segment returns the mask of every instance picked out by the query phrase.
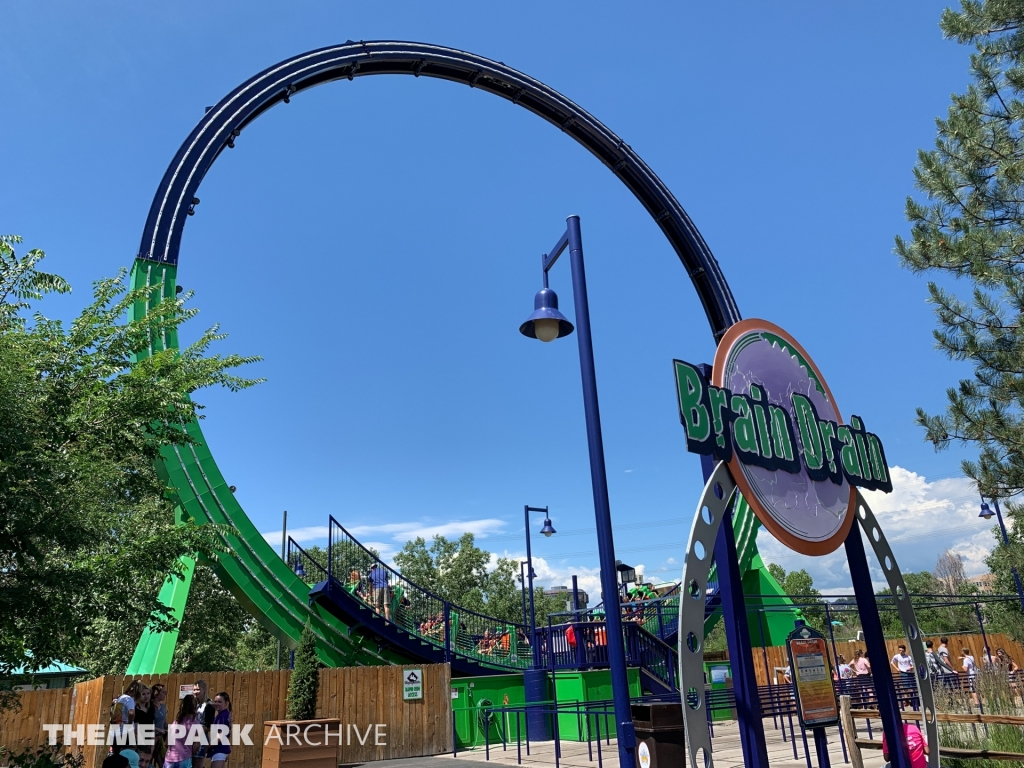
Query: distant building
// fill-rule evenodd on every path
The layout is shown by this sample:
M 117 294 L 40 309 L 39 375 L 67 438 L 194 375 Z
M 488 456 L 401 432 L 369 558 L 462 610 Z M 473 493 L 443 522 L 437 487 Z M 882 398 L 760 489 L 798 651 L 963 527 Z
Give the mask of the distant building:
M 967 581 L 978 588 L 981 593 L 990 593 L 993 591 L 995 584 L 995 576 L 990 573 L 987 573 L 968 578 Z
M 551 597 L 565 598 L 565 610 L 569 611 L 573 610 L 572 602 L 573 598 L 571 589 L 565 586 L 559 586 L 548 588 L 543 590 L 543 595 Z M 578 608 L 582 610 L 587 608 L 589 599 L 588 594 L 580 588 L 577 592 L 578 598 Z
M 58 662 L 51 665 L 34 671 L 28 671 L 23 667 L 15 668 L 9 677 L 2 679 L 0 683 L 10 685 L 13 690 L 19 691 L 50 688 L 64 688 L 69 686 L 70 681 L 81 675 L 85 674 L 88 670 Z

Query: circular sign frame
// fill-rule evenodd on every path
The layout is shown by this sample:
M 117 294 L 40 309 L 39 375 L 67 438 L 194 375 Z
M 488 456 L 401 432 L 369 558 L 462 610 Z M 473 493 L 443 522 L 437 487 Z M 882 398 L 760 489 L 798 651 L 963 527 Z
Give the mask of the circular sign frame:
M 769 501 L 760 490 L 759 474 L 763 476 L 766 470 L 743 463 L 735 450 L 727 465 L 741 493 L 765 528 L 777 539 L 791 549 L 805 555 L 820 556 L 833 552 L 846 540 L 853 522 L 857 489 L 844 479 L 838 488 L 829 480 L 820 481 L 810 480 L 803 465 L 796 475 L 775 469 L 775 475 L 789 480 L 792 485 L 803 483 L 815 492 L 815 507 L 806 511 L 805 516 L 813 516 L 827 508 L 820 503 L 818 493 L 839 494 L 832 506 L 841 505 L 843 484 L 848 487 L 845 509 L 838 514 L 831 507 L 827 513 L 836 515 L 838 523 L 824 535 L 801 535 L 799 524 Z M 736 394 L 749 394 L 732 386 L 738 351 L 755 343 L 767 343 L 777 347 L 781 341 L 817 391 L 833 412 L 830 416 L 841 425 L 843 421 L 834 397 L 819 369 L 806 351 L 789 333 L 769 321 L 754 318 L 736 322 L 724 335 L 716 351 L 711 381 L 715 386 L 732 390 Z M 784 406 L 778 392 L 767 391 L 769 402 Z M 754 380 L 758 374 L 750 370 L 750 383 L 765 384 Z M 794 440 L 800 441 L 799 429 Z M 765 334 L 776 338 L 770 340 L 765 338 Z

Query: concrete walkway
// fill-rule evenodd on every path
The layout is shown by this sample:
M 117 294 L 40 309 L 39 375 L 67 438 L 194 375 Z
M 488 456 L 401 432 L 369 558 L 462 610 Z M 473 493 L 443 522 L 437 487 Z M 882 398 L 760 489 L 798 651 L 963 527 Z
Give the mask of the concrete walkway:
M 783 742 L 782 731 L 774 728 L 771 719 L 765 719 L 765 732 L 769 763 L 774 768 L 809 768 L 801 735 L 797 734 L 797 760 L 794 757 L 792 741 Z M 742 768 L 744 764 L 736 721 L 718 722 L 714 726 L 713 757 L 715 768 Z M 455 768 L 468 762 L 482 762 L 486 760 L 484 748 L 460 752 L 454 760 L 450 755 L 389 762 L 388 768 L 400 766 L 411 768 Z M 562 741 L 559 768 L 598 768 L 598 754 L 597 745 L 591 742 L 592 760 L 586 743 Z M 530 753 L 527 757 L 524 743 L 521 756 L 522 765 L 537 768 L 555 766 L 554 747 L 553 741 L 530 744 Z M 517 765 L 517 753 L 514 743 L 503 751 L 500 744 L 490 750 L 490 763 L 496 765 Z M 837 768 L 845 765 L 837 728 L 828 728 L 827 732 L 831 764 Z M 614 738 L 609 745 L 602 742 L 600 751 L 602 765 L 608 768 L 619 768 Z M 881 768 L 884 763 L 880 750 L 863 750 L 864 768 Z M 813 741 L 808 732 L 807 743 L 811 768 L 818 768 Z M 788 727 L 785 735 L 789 738 Z

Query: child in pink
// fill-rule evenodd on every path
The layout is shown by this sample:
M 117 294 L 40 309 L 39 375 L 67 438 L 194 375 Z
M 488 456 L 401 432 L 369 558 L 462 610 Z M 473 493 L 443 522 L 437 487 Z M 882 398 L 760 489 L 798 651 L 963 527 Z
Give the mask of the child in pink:
M 927 768 L 927 761 L 928 747 L 918 726 L 911 723 L 904 723 L 903 727 L 911 762 L 911 768 Z M 891 761 L 886 740 L 883 732 L 882 746 L 883 756 L 886 761 Z
M 164 760 L 164 768 L 191 768 L 192 762 L 192 745 L 186 742 L 190 730 L 194 722 L 196 714 L 196 700 L 192 694 L 188 694 L 181 701 L 177 715 L 174 721 L 168 729 L 168 745 Z

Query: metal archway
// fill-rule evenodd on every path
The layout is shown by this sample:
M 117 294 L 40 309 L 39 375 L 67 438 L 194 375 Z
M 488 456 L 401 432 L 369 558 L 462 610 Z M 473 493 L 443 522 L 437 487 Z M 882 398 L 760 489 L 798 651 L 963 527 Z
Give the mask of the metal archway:
M 178 150 L 163 177 L 149 211 L 137 257 L 147 268 L 133 271 L 133 287 L 162 285 L 164 297 L 174 296 L 174 282 L 185 221 L 194 212 L 200 183 L 221 152 L 232 147 L 244 128 L 265 111 L 301 91 L 334 80 L 384 74 L 423 76 L 453 81 L 496 95 L 527 109 L 567 133 L 609 168 L 650 213 L 675 249 L 701 301 L 716 343 L 741 316 L 723 273 L 693 222 L 665 185 L 629 146 L 591 115 L 550 87 L 501 63 L 466 52 L 424 43 L 392 41 L 351 42 L 315 50 L 284 60 L 249 79 L 208 110 Z M 243 513 L 208 451 L 197 423 L 185 425 L 194 442 L 163 451 L 163 470 L 176 487 L 184 512 L 197 519 L 227 523 L 241 529 L 241 536 L 224 540 L 240 562 L 220 563 L 229 581 L 269 584 L 275 589 L 243 594 L 255 611 L 276 617 L 293 632 L 305 620 L 313 620 L 315 630 L 328 644 L 329 654 L 358 660 L 367 652 L 325 618 L 311 614 L 296 598 L 296 577 L 275 557 Z M 177 340 L 172 335 L 151 339 L 151 350 L 177 346 Z M 909 630 L 916 625 L 909 601 L 899 607 Z M 886 571 L 891 584 L 900 579 L 897 571 Z M 135 306 L 132 314 L 145 314 L 146 306 Z M 699 513 L 694 524 L 696 533 L 702 521 Z M 705 490 L 706 505 L 715 506 Z M 691 741 L 691 751 L 701 744 Z
M 137 258 L 176 267 L 186 217 L 194 212 L 195 195 L 207 171 L 225 148 L 231 148 L 245 126 L 265 111 L 301 91 L 334 80 L 384 74 L 423 76 L 455 81 L 509 100 L 559 127 L 609 167 L 654 218 L 678 254 L 700 298 L 716 342 L 741 317 L 726 280 L 702 236 L 671 192 L 629 146 L 586 111 L 544 84 L 501 63 L 462 51 L 423 43 L 390 41 L 348 42 L 304 53 L 272 66 L 240 85 L 206 113 L 175 155 L 160 184 L 148 215 Z

